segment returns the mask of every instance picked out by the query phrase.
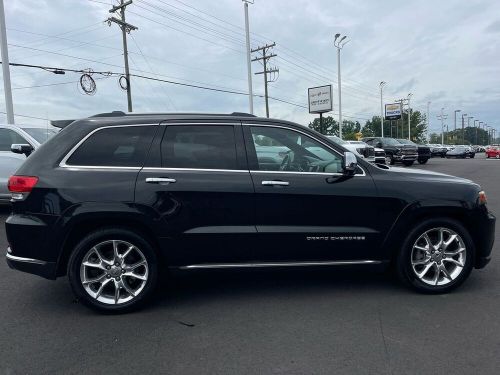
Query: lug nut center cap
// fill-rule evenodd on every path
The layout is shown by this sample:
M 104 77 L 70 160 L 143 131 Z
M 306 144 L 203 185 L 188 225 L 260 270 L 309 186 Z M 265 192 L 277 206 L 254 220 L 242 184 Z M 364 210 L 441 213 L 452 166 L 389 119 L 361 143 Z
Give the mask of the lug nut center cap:
M 110 271 L 109 273 L 110 273 L 112 277 L 116 277 L 120 276 L 122 272 L 120 267 L 117 267 L 113 266 Z

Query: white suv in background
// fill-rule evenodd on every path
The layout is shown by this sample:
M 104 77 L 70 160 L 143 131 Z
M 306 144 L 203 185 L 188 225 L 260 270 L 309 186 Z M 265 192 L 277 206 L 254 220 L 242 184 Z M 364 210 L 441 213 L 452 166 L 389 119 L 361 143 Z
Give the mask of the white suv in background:
M 374 147 L 370 146 L 363 142 L 359 141 L 345 141 L 336 136 L 326 136 L 331 140 L 340 145 L 369 162 L 375 163 L 375 152 Z
M 0 124 L 0 203 L 6 203 L 10 201 L 11 195 L 7 187 L 7 183 L 10 176 L 14 174 L 30 153 L 35 150 L 43 143 L 53 135 L 60 129 L 50 126 L 46 127 L 31 125 L 14 125 Z M 25 145 L 22 150 L 19 146 L 15 152 L 12 151 L 12 145 Z

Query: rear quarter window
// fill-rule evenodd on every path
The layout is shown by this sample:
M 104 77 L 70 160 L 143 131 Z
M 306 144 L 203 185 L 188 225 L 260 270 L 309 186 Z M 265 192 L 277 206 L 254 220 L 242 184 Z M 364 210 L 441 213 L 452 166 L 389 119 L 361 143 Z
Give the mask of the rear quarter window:
M 73 153 L 66 162 L 67 165 L 80 166 L 96 166 L 139 167 L 143 165 L 157 127 L 152 125 L 150 126 L 120 126 L 101 129 L 90 135 Z

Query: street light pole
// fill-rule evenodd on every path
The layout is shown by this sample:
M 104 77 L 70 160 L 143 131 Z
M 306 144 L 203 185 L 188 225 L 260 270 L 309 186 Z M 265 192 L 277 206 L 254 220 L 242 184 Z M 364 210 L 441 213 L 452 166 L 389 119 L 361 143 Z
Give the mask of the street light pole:
M 383 88 L 386 84 L 386 82 L 382 81 L 380 83 L 380 98 L 381 120 L 381 136 L 383 139 L 384 135 L 384 123 L 383 104 Z M 391 130 L 392 132 L 392 127 Z
M 10 68 L 9 61 L 7 40 L 6 29 L 5 14 L 3 0 L 0 0 L 0 36 L 1 52 L 3 77 L 4 89 L 5 103 L 6 107 L 7 121 L 8 124 L 14 124 L 14 118 L 13 103 L 11 87 L 10 72 Z
M 456 132 L 457 118 L 457 113 L 462 111 L 460 110 L 455 110 L 454 113 L 454 137 L 456 136 Z
M 464 143 L 463 138 L 464 140 L 464 127 L 465 117 L 467 117 L 467 113 L 463 113 L 462 116 L 462 144 Z
M 475 136 L 475 145 L 479 144 L 478 143 L 477 140 L 478 134 L 478 130 L 476 124 L 477 121 L 479 124 L 479 120 L 474 120 Z
M 479 130 L 481 130 L 481 124 L 483 124 L 482 120 L 481 122 L 480 120 L 478 124 Z M 481 144 L 483 144 L 483 141 L 481 141 Z M 484 138 L 482 137 L 481 137 L 482 139 Z
M 470 128 L 470 119 L 474 118 L 474 116 L 468 116 L 467 128 Z M 465 137 L 464 139 L 465 135 L 463 131 L 462 138 L 462 144 L 465 144 Z
M 250 114 L 254 114 L 253 103 L 253 92 L 252 81 L 251 58 L 251 49 L 250 45 L 249 26 L 248 7 L 248 3 L 253 4 L 253 0 L 242 0 L 244 4 L 245 23 L 246 39 L 246 46 L 247 68 L 248 91 L 249 99 L 249 110 Z
M 407 97 L 408 105 L 408 139 L 411 140 L 411 109 L 410 98 L 411 100 L 412 93 L 409 93 Z
M 344 41 L 348 36 L 343 36 L 339 33 L 335 34 L 334 45 L 337 49 L 337 53 L 338 75 L 338 96 L 339 110 L 338 108 L 339 114 L 339 138 L 342 139 L 342 117 L 341 94 L 341 71 L 340 56 L 341 50 L 350 40 Z
M 427 104 L 427 137 L 425 138 L 429 138 L 428 137 L 430 126 L 430 112 L 429 112 L 431 101 L 428 101 Z M 427 140 L 430 141 L 430 139 Z

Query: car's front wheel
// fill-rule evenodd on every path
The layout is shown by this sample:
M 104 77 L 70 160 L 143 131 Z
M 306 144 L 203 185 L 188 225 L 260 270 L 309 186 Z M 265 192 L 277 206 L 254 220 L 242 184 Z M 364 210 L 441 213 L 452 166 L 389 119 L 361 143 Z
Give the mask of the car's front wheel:
M 396 264 L 399 277 L 405 283 L 420 292 L 433 293 L 443 293 L 451 291 L 465 281 L 472 269 L 474 258 L 474 245 L 468 232 L 461 224 L 454 220 L 442 218 L 444 219 L 434 219 L 425 221 L 412 230 L 403 245 L 401 251 L 398 255 Z
M 136 233 L 127 229 L 117 228 L 110 228 L 92 232 L 80 241 L 71 255 L 68 266 L 68 276 L 73 292 L 80 301 L 92 308 L 105 312 L 122 312 L 129 311 L 138 307 L 151 295 L 154 290 L 158 274 L 157 257 L 155 252 L 150 243 Z
M 426 164 L 428 160 L 429 159 L 418 159 L 418 163 L 421 164 Z

